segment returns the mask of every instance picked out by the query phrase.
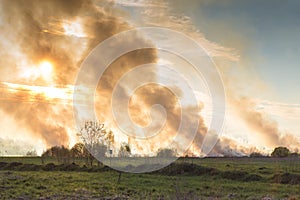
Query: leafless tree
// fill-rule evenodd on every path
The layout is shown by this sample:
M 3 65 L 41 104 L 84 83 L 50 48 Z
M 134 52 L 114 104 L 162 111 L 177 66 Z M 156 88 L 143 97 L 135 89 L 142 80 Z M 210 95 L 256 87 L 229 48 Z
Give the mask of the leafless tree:
M 91 121 L 86 121 L 81 129 L 79 134 L 81 137 L 86 148 L 89 152 L 88 159 L 90 166 L 93 166 L 94 157 L 95 157 L 99 160 L 107 155 L 107 150 L 111 148 L 111 147 L 114 142 L 114 136 L 112 131 L 106 129 L 103 123 Z

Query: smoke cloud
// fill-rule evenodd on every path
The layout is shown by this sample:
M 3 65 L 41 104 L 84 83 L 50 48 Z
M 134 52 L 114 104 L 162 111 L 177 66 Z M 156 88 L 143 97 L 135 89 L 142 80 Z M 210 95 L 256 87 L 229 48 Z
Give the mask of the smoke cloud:
M 57 0 L 19 0 L 13 1 L 1 0 L 0 15 L 0 54 L 3 59 L 0 60 L 0 81 L 20 84 L 17 88 L 4 84 L 0 84 L 0 109 L 6 114 L 0 114 L 12 116 L 18 125 L 26 127 L 34 138 L 42 139 L 47 146 L 60 145 L 69 145 L 75 137 L 75 130 L 73 126 L 72 105 L 66 96 L 71 95 L 70 87 L 74 84 L 80 65 L 85 58 L 98 43 L 120 32 L 135 28 L 120 17 L 122 12 L 103 1 L 81 0 L 71 0 L 67 1 Z M 145 152 L 154 152 L 162 146 L 167 145 L 173 140 L 183 115 L 199 119 L 199 126 L 194 141 L 190 150 L 199 154 L 203 139 L 208 130 L 201 113 L 204 105 L 199 106 L 191 105 L 184 108 L 187 112 L 183 113 L 176 96 L 167 88 L 153 84 L 149 84 L 138 89 L 131 99 L 129 106 L 129 112 L 133 121 L 141 126 L 145 126 L 151 121 L 146 111 L 150 110 L 153 105 L 160 104 L 165 108 L 167 120 L 160 134 L 154 137 L 153 142 L 141 144 L 135 137 L 129 138 L 132 148 Z M 110 108 L 113 90 L 122 76 L 139 65 L 150 63 L 156 63 L 158 58 L 157 51 L 153 48 L 132 51 L 116 59 L 107 69 L 99 82 L 96 98 L 96 107 L 99 120 L 107 123 L 108 127 L 116 127 Z M 166 1 L 153 1 L 150 7 L 140 7 L 145 17 L 140 23 L 150 25 L 168 27 L 186 33 L 201 43 L 212 57 L 219 57 L 236 62 L 239 58 L 233 51 L 208 41 L 192 24 L 191 20 L 186 16 L 177 16 L 172 13 L 171 4 Z M 254 132 L 266 140 L 266 145 L 272 147 L 280 145 L 295 147 L 300 146 L 299 142 L 290 134 L 285 134 L 280 131 L 277 124 L 265 114 L 256 110 L 256 105 L 247 98 L 235 99 L 233 93 L 229 92 L 229 104 L 233 105 L 238 114 Z M 248 153 L 249 149 L 240 147 L 236 142 L 227 138 L 222 138 L 213 150 L 214 153 L 223 155 Z M 59 88 L 65 88 L 61 98 L 54 96 L 50 97 L 46 92 L 34 92 L 35 88 L 29 86 L 37 86 Z M 46 60 L 53 64 L 53 68 L 46 77 L 34 72 L 39 68 L 39 63 Z M 125 45 L 130 45 L 137 42 L 150 44 L 138 33 L 125 41 Z M 126 86 L 122 86 L 123 94 L 117 97 L 120 106 L 124 106 L 123 98 L 127 96 Z M 129 2 L 123 1 L 123 5 L 139 6 L 145 3 L 144 1 Z M 154 70 L 150 73 L 145 75 L 156 78 L 158 72 Z M 190 133 L 190 127 L 182 127 L 186 135 Z M 227 75 L 224 69 L 223 76 Z M 230 83 L 226 83 L 229 89 Z
M 47 146 L 60 145 L 68 145 L 74 131 L 72 123 L 72 108 L 70 104 L 61 104 L 53 98 L 49 98 L 45 93 L 32 91 L 24 85 L 32 85 L 62 87 L 73 85 L 81 62 L 85 57 L 98 43 L 119 32 L 133 28 L 120 18 L 114 16 L 112 11 L 98 6 L 91 1 L 76 0 L 68 1 L 53 0 L 39 1 L 35 0 L 29 1 L 7 1 L 2 1 L 1 10 L 1 16 L 4 23 L 1 28 L 7 36 L 2 35 L 6 41 L 1 43 L 1 53 L 4 54 L 4 49 L 11 45 L 8 58 L 2 64 L 9 67 L 0 70 L 14 79 L 7 80 L 4 75 L 1 81 L 14 82 L 22 85 L 13 92 L 3 86 L 2 93 L 10 96 L 2 99 L 0 107 L 6 114 L 13 116 L 18 124 L 28 128 L 34 137 L 42 139 Z M 128 53 L 115 60 L 104 73 L 97 88 L 98 98 L 97 110 L 101 121 L 111 121 L 112 117 L 107 107 L 110 103 L 113 89 L 122 75 L 139 65 L 147 63 L 155 63 L 157 58 L 155 49 L 143 49 Z M 167 124 L 170 130 L 165 130 L 165 138 L 172 138 L 172 133 L 175 133 L 180 120 L 180 110 L 176 105 L 176 101 L 166 90 L 149 85 L 136 94 L 144 109 L 148 109 L 154 104 L 158 103 L 164 106 L 168 115 L 168 120 Z M 53 71 L 48 78 L 34 74 L 22 76 L 35 67 L 43 60 L 47 60 L 53 64 Z M 72 22 L 81 29 L 80 35 L 75 33 L 69 34 L 64 30 L 65 26 L 72 26 Z M 134 42 L 147 42 L 138 34 L 127 40 L 127 46 Z M 139 109 L 131 109 L 133 117 L 139 115 Z M 159 145 L 149 144 L 149 149 L 159 148 Z M 193 107 L 190 112 L 197 116 L 199 113 L 193 113 Z M 154 72 L 148 76 L 156 76 Z M 122 97 L 118 100 L 122 102 Z M 124 96 L 126 92 L 124 87 Z
M 288 133 L 284 133 L 280 130 L 276 121 L 272 120 L 267 114 L 260 111 L 256 109 L 256 104 L 248 98 L 244 97 L 238 99 L 233 99 L 232 102 L 239 116 L 246 122 L 247 126 L 254 131 L 254 134 L 259 134 L 258 136 L 263 139 L 267 147 L 274 147 L 282 145 L 292 148 L 297 148 L 300 144 L 298 140 L 292 135 Z
M 1 81 L 14 82 L 29 85 L 60 87 L 66 87 L 74 83 L 80 63 L 93 47 L 101 41 L 118 32 L 130 28 L 127 24 L 119 18 L 112 16 L 111 12 L 95 5 L 92 1 L 74 0 L 69 1 L 51 0 L 40 1 L 36 0 L 26 1 L 7 1 L 1 1 L 1 33 L 2 31 L 0 48 L 1 56 L 8 58 L 1 60 Z M 20 86 L 17 90 L 12 93 L 10 88 L 2 87 L 1 93 L 5 96 L 9 95 L 10 97 L 2 98 L 0 107 L 5 113 L 14 117 L 18 125 L 27 127 L 32 133 L 32 137 L 42 138 L 47 146 L 58 145 L 69 145 L 71 135 L 76 133 L 69 133 L 74 131 L 72 123 L 72 108 L 70 104 L 55 104 L 55 99 L 49 100 L 48 95 L 33 92 Z M 45 77 L 34 74 L 24 75 L 31 71 L 37 70 L 36 67 L 42 60 L 47 60 L 53 64 L 53 72 Z M 70 23 L 80 27 L 85 34 L 83 38 L 75 35 L 67 35 L 64 27 Z

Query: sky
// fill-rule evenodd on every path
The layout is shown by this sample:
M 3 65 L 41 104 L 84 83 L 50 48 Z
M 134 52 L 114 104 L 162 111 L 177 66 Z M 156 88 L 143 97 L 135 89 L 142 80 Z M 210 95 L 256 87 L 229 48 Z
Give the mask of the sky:
M 299 0 L 288 1 L 270 0 L 263 1 L 253 0 L 192 0 L 188 1 L 178 0 L 117 0 L 113 1 L 105 0 L 86 1 L 74 0 L 70 3 L 65 3 L 58 0 L 40 2 L 35 0 L 13 2 L 3 0 L 0 5 L 0 54 L 2 58 L 0 62 L 0 115 L 2 119 L 0 123 L 0 155 L 22 155 L 29 151 L 36 150 L 39 154 L 49 146 L 58 145 L 72 146 L 79 140 L 74 120 L 72 99 L 80 70 L 90 63 L 87 59 L 94 48 L 103 41 L 123 31 L 141 27 L 167 28 L 181 33 L 201 45 L 207 55 L 203 57 L 201 64 L 209 69 L 217 68 L 223 83 L 226 100 L 226 112 L 223 128 L 210 154 L 219 156 L 230 155 L 246 155 L 254 151 L 268 154 L 277 146 L 287 146 L 295 152 L 300 148 L 300 103 L 299 84 L 300 42 L 299 38 L 300 28 Z M 159 148 L 177 148 L 179 152 L 186 152 L 196 155 L 202 155 L 203 141 L 208 141 L 206 136 L 215 131 L 211 124 L 213 117 L 223 115 L 215 110 L 212 103 L 216 97 L 212 96 L 212 88 L 206 84 L 214 81 L 209 77 L 198 75 L 189 61 L 157 49 L 147 49 L 129 53 L 116 59 L 105 72 L 97 84 L 95 99 L 98 119 L 106 124 L 115 134 L 116 141 L 115 148 L 124 141 L 130 143 L 135 154 L 154 155 Z M 147 33 L 137 31 L 124 40 L 109 44 L 129 47 L 135 44 L 153 45 L 157 47 L 175 46 L 179 49 L 185 49 L 188 43 L 168 35 L 163 35 L 156 41 L 147 40 Z M 96 66 L 92 66 L 86 71 L 80 72 L 92 82 L 97 80 Z M 152 135 L 150 131 L 160 129 L 160 133 L 145 140 L 127 136 L 134 134 Z M 132 87 L 146 81 L 163 83 L 165 87 L 152 84 L 137 87 L 134 94 L 130 94 Z M 192 48 L 187 51 L 191 58 L 197 58 L 199 51 Z M 111 111 L 111 98 L 115 98 L 115 115 Z M 127 134 L 119 130 L 120 124 L 132 133 Z M 93 63 L 101 63 L 106 54 L 102 54 Z M 86 102 L 89 98 L 82 92 L 80 102 Z M 187 124 L 197 122 L 198 126 L 197 130 Z M 154 65 L 144 68 L 134 68 L 149 63 Z M 197 104 L 193 103 L 192 93 L 196 96 Z M 176 71 L 166 71 L 164 67 L 170 67 Z M 194 140 L 190 142 L 191 132 L 195 134 Z M 152 107 L 159 103 L 164 109 Z M 128 112 L 122 108 L 127 104 Z M 107 52 L 116 50 L 109 47 Z M 128 124 L 128 118 L 134 122 Z M 115 94 L 116 87 L 120 93 Z M 116 116 L 121 122 L 116 122 Z M 166 117 L 166 120 L 157 120 Z
M 205 36 L 208 40 L 237 50 L 240 56 L 240 60 L 236 63 L 234 73 L 241 74 L 237 68 L 247 68 L 248 73 L 254 73 L 256 78 L 245 75 L 243 82 L 234 84 L 244 84 L 241 89 L 240 93 L 262 100 L 276 102 L 283 104 L 278 108 L 261 108 L 267 110 L 268 113 L 279 122 L 283 129 L 290 130 L 296 134 L 300 133 L 297 123 L 300 118 L 299 111 L 297 111 L 299 107 L 300 97 L 298 92 L 300 83 L 299 75 L 300 71 L 299 65 L 300 61 L 300 42 L 299 37 L 300 27 L 299 25 L 300 15 L 297 9 L 300 5 L 298 1 L 268 1 L 226 1 L 223 3 L 216 1 L 211 1 L 204 3 L 196 3 L 196 0 L 194 6 L 177 8 L 191 17 L 192 21 Z M 250 89 L 256 79 L 263 83 L 266 87 Z M 278 113 L 274 113 L 276 109 L 284 111 L 285 108 L 294 112 Z
M 192 20 L 200 29 L 209 40 L 237 49 L 242 56 L 241 60 L 247 60 L 251 62 L 249 67 L 253 68 L 263 80 L 269 84 L 275 91 L 274 100 L 282 101 L 290 103 L 299 103 L 300 98 L 299 93 L 295 92 L 299 84 L 299 62 L 300 42 L 298 39 L 300 29 L 299 24 L 300 15 L 297 9 L 300 5 L 299 1 L 272 1 L 272 5 L 267 1 L 227 1 L 227 3 L 222 4 L 212 1 L 210 3 L 199 5 L 193 8 L 184 10 L 191 16 Z M 238 46 L 234 43 L 244 44 L 247 40 L 247 46 Z M 236 42 L 231 43 L 232 39 Z

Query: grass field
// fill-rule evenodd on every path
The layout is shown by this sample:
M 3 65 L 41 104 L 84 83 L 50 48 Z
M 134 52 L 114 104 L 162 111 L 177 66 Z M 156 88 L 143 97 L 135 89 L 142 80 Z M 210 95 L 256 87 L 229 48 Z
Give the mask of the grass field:
M 119 172 L 101 167 L 93 167 L 93 169 L 84 168 L 80 165 L 70 171 L 67 165 L 58 165 L 54 159 L 48 159 L 42 167 L 40 157 L 7 158 L 0 158 L 2 165 L 0 173 L 0 199 L 262 199 L 268 197 L 271 199 L 300 199 L 300 159 L 290 158 L 286 159 L 264 158 L 230 158 L 180 159 L 173 164 L 163 169 L 156 172 L 145 174 L 138 174 L 122 173 L 120 182 L 118 183 Z M 61 167 L 45 170 L 46 163 L 54 163 Z M 24 163 L 16 167 L 12 167 L 15 162 Z M 26 166 L 37 166 L 34 168 L 26 168 Z

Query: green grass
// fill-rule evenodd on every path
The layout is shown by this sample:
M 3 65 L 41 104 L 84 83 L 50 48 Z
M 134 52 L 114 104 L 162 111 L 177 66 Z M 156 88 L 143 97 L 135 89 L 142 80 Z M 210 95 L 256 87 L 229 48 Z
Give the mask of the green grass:
M 38 199 L 42 198 L 55 199 L 112 199 L 116 197 L 120 197 L 120 199 L 250 199 L 261 199 L 267 196 L 272 197 L 272 199 L 288 199 L 292 197 L 296 199 L 300 199 L 300 185 L 282 184 L 275 183 L 269 180 L 275 173 L 287 173 L 300 174 L 300 160 L 270 159 L 264 159 L 210 158 L 208 159 L 181 159 L 176 163 L 191 163 L 207 167 L 214 168 L 222 172 L 233 171 L 241 171 L 262 176 L 263 180 L 250 182 L 232 180 L 223 178 L 219 176 L 204 175 L 200 176 L 184 175 L 178 175 L 170 176 L 162 174 L 131 174 L 123 173 L 121 177 L 121 183 L 117 183 L 119 173 L 115 171 L 97 172 L 76 172 L 54 171 L 0 171 L 0 199 Z M 20 162 L 28 164 L 41 164 L 40 158 L 0 158 L 0 162 Z M 50 162 L 54 160 L 47 160 Z
M 266 196 L 270 196 L 276 199 L 281 199 L 293 196 L 300 199 L 299 192 L 299 185 L 292 185 L 272 184 L 264 182 L 253 183 L 239 182 L 221 179 L 214 179 L 210 177 L 175 176 L 171 177 L 167 176 L 143 174 L 122 174 L 121 180 L 120 184 L 117 184 L 118 173 L 114 172 L 91 173 L 85 172 L 9 172 L 1 171 L 1 186 L 0 191 L 1 199 L 15 199 L 19 198 L 30 199 L 37 199 L 43 197 L 47 197 L 51 199 L 75 199 L 81 198 L 85 199 L 90 198 L 110 198 L 118 196 L 123 197 L 127 197 L 131 199 L 158 199 L 159 197 L 167 199 L 173 199 L 177 197 L 201 197 L 204 199 L 214 198 L 223 199 L 229 199 L 230 195 L 236 199 L 260 199 Z

